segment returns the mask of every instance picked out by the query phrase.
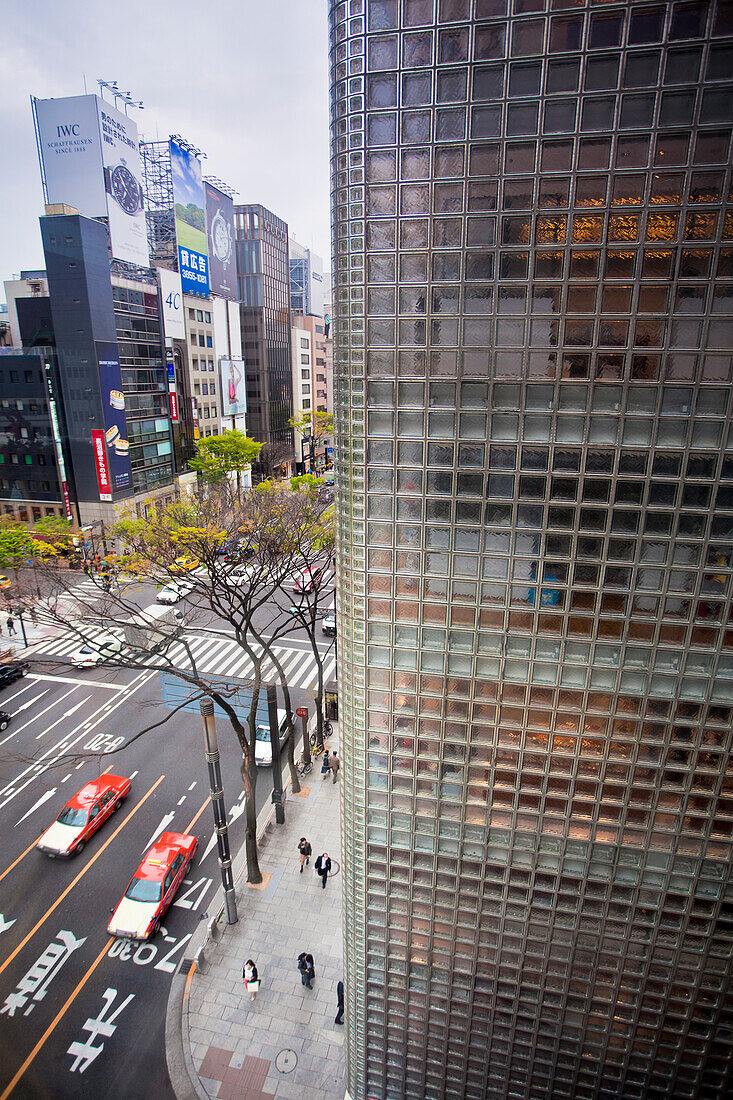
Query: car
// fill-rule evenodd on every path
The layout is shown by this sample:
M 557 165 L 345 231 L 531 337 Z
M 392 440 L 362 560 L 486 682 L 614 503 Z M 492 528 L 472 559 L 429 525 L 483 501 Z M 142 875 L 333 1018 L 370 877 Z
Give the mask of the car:
M 170 571 L 183 573 L 190 572 L 199 566 L 199 559 L 190 555 L 183 555 L 176 558 L 170 566 Z
M 6 575 L 0 573 L 0 589 L 7 589 L 11 587 L 12 583 L 10 578 Z
M 183 581 L 172 581 L 162 587 L 155 596 L 156 601 L 160 603 L 171 604 L 176 603 L 190 592 L 193 587 L 190 583 Z
M 106 773 L 88 783 L 67 802 L 52 825 L 39 838 L 36 847 L 53 858 L 68 857 L 80 853 L 93 833 L 115 812 L 119 809 L 130 791 L 131 783 L 129 778 Z
M 225 571 L 225 575 L 233 582 L 242 584 L 251 583 L 252 579 L 258 575 L 260 569 L 257 565 L 242 563 L 234 565 L 232 568 Z
M 5 730 L 8 726 L 12 718 L 12 716 L 7 712 L 0 710 L 0 732 Z
M 323 634 L 331 636 L 336 636 L 336 622 L 334 614 L 330 614 L 323 618 L 321 627 Z
M 197 838 L 193 835 L 171 832 L 163 832 L 144 858 L 128 885 L 122 898 L 113 913 L 107 929 L 109 935 L 132 940 L 147 940 L 157 932 L 162 918 L 183 881 L 187 869 L 192 861 L 198 846 Z
M 322 568 L 317 567 L 307 567 L 294 577 L 293 588 L 293 592 L 300 594 L 310 593 L 318 584 L 322 576 Z
M 30 663 L 25 661 L 10 661 L 0 665 L 0 689 L 10 685 L 20 678 L 24 677 L 30 667 Z
M 117 635 L 109 634 L 107 635 L 100 635 L 86 643 L 73 653 L 70 658 L 72 666 L 83 668 L 96 666 L 103 664 L 105 660 L 112 658 L 121 652 L 124 647 L 124 640 Z
M 268 724 L 257 724 L 255 730 L 255 761 L 258 766 L 272 766 L 272 746 L 270 734 L 270 728 Z M 289 725 L 286 711 L 279 708 L 277 712 L 279 732 L 280 749 L 284 747 L 289 735 Z

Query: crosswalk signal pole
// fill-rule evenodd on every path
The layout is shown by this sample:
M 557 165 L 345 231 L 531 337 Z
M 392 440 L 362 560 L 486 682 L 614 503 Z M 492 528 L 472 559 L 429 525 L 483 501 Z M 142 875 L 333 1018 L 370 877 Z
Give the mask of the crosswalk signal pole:
M 220 760 L 216 732 L 213 700 L 208 697 L 200 700 L 200 710 L 203 723 L 211 800 L 213 809 L 218 849 L 218 856 L 225 899 L 225 904 L 228 924 L 235 924 L 238 920 L 232 871 L 232 863 L 229 845 L 227 820 L 221 779 Z

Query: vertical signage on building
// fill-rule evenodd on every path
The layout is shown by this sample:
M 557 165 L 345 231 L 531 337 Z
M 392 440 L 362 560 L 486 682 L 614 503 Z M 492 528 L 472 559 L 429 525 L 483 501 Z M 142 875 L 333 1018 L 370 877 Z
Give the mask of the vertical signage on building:
M 177 395 L 175 391 L 171 389 L 169 392 L 169 397 L 171 417 L 171 421 L 177 422 L 179 418 L 178 415 L 178 410 Z
M 183 292 L 206 297 L 209 293 L 209 275 L 204 193 L 201 176 L 201 168 L 199 159 L 173 139 L 169 140 L 179 267 Z
M 38 130 L 39 146 L 49 203 L 63 203 L 73 207 L 87 218 L 108 218 L 111 248 L 114 258 L 145 267 L 149 262 L 145 214 L 143 204 L 142 172 L 137 129 L 135 122 L 95 95 L 33 101 Z
M 107 456 L 107 447 L 105 437 L 105 433 L 100 430 L 91 430 L 96 470 L 100 501 L 112 501 L 112 490 L 109 466 Z
M 232 198 L 226 195 L 209 182 L 205 182 L 206 217 L 208 245 L 210 289 L 212 294 L 225 298 L 233 299 L 237 297 L 237 282 L 234 243 L 234 206 Z
M 116 494 L 123 493 L 132 487 L 132 479 L 125 409 L 125 397 L 121 389 L 121 377 L 118 346 L 116 342 L 96 341 L 95 345 L 97 354 L 104 425 L 105 456 L 112 491 Z
M 163 268 L 158 268 L 157 273 L 160 287 L 165 337 L 169 340 L 175 339 L 186 340 L 182 296 L 181 278 L 180 273 Z
M 244 365 L 243 359 L 220 359 L 220 388 L 222 404 L 222 416 L 227 417 L 245 416 L 246 412 L 246 391 Z
M 49 412 L 52 428 L 54 447 L 58 472 L 65 507 L 66 517 L 70 522 L 73 518 L 67 476 L 56 403 L 55 392 L 49 362 L 44 362 L 44 370 Z

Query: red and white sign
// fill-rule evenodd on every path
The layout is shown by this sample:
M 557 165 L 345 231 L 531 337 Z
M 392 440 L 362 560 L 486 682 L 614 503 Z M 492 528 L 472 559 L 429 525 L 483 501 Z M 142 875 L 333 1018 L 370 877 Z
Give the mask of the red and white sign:
M 112 491 L 106 446 L 105 433 L 100 430 L 91 430 L 92 437 L 100 501 L 112 501 Z
M 301 718 L 308 718 L 308 711 L 306 707 L 298 707 L 296 710 L 296 715 Z
M 68 521 L 73 519 L 70 496 L 67 482 L 62 480 L 61 486 L 64 500 L 66 514 Z
M 172 421 L 179 421 L 178 413 L 177 394 L 173 390 L 169 390 L 169 396 L 171 417 Z

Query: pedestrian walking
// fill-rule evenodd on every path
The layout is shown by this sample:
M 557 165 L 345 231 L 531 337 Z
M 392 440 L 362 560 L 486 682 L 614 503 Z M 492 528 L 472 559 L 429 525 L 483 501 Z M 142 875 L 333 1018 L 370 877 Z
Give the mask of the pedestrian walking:
M 340 766 L 340 760 L 335 749 L 333 751 L 329 759 L 329 764 L 333 778 L 333 783 L 336 783 Z
M 31 622 L 34 627 L 37 626 L 38 621 L 36 612 L 35 608 L 31 608 L 30 613 Z
M 16 633 L 13 616 L 9 615 L 7 619 L 6 624 L 9 636 L 14 636 Z
M 328 753 L 324 751 L 321 767 L 321 771 L 322 781 L 330 772 L 330 759 Z
M 325 890 L 328 875 L 331 869 L 331 861 L 326 851 L 317 857 L 314 866 L 315 870 L 322 880 L 322 886 Z
M 313 956 L 309 953 L 302 952 L 298 957 L 297 965 L 301 976 L 301 984 L 312 990 L 312 982 L 315 976 L 315 972 Z
M 251 992 L 251 999 L 253 1002 L 260 985 L 257 967 L 252 959 L 248 959 L 244 965 L 243 970 L 243 978 L 245 986 L 248 992 Z
M 309 863 L 309 860 L 312 853 L 312 847 L 305 837 L 301 837 L 298 847 L 298 850 L 300 854 L 300 873 L 303 872 L 304 865 Z
M 337 1006 L 338 1010 L 335 1018 L 334 1023 L 338 1025 L 343 1025 L 344 1003 L 344 983 L 340 979 L 337 984 Z

